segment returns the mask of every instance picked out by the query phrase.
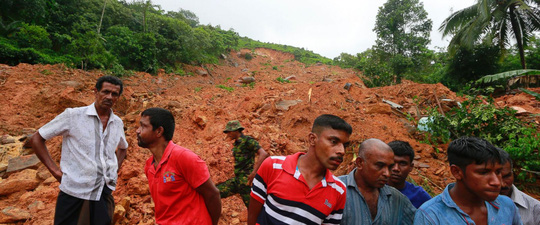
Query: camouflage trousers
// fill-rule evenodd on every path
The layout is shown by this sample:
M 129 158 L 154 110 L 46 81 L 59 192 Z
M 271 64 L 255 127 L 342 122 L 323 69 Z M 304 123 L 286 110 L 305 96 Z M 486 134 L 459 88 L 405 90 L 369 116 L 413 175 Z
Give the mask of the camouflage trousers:
M 235 194 L 240 194 L 245 205 L 248 207 L 250 196 L 251 187 L 247 185 L 247 175 L 243 176 L 230 178 L 230 179 L 224 182 L 217 185 L 217 187 L 220 191 L 220 194 L 221 198 L 226 198 Z

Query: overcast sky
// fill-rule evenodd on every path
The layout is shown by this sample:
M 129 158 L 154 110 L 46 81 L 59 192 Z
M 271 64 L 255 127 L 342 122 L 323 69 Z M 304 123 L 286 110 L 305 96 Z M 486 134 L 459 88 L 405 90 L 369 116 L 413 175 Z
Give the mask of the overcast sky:
M 289 45 L 297 47 L 302 47 L 332 59 L 343 52 L 354 54 L 364 51 L 375 44 L 376 35 L 373 31 L 378 10 L 387 0 L 233 0 L 152 0 L 152 4 L 159 5 L 166 11 L 177 11 L 181 8 L 192 11 L 198 16 L 200 24 L 220 25 L 223 30 L 233 29 L 241 36 L 246 36 L 255 40 Z M 474 4 L 476 0 L 419 0 L 424 3 L 424 7 L 433 23 L 433 30 L 431 34 L 431 50 L 435 47 L 446 47 L 449 41 L 448 37 L 443 40 L 438 28 L 444 19 L 450 15 L 451 11 L 455 11 Z

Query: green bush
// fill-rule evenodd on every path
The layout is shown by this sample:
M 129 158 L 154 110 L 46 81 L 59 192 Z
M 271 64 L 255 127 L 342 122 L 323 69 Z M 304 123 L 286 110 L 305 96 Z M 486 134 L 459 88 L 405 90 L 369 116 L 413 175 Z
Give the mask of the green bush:
M 229 92 L 233 92 L 234 90 L 234 88 L 233 87 L 229 87 L 224 85 L 217 85 L 216 87 L 227 91 Z
M 38 49 L 44 49 L 49 48 L 53 45 L 50 39 L 49 40 L 49 35 L 45 28 L 35 25 L 29 25 L 24 23 L 20 30 L 14 33 L 13 38 L 18 44 L 21 47 L 26 47 Z
M 500 108 L 496 107 L 493 103 L 493 99 L 487 97 L 480 96 L 476 97 L 470 97 L 465 101 L 461 103 L 462 107 L 456 107 L 452 109 L 443 116 L 437 109 L 430 109 L 429 115 L 432 121 L 426 124 L 430 133 L 426 135 L 426 139 L 432 142 L 437 141 L 445 143 L 452 139 L 464 136 L 471 136 L 483 138 L 507 151 L 515 162 L 515 167 L 529 170 L 540 171 L 540 156 L 538 152 L 540 145 L 539 137 L 536 131 L 536 125 L 525 122 L 516 117 L 516 111 L 508 107 Z M 517 178 L 523 179 L 523 175 Z

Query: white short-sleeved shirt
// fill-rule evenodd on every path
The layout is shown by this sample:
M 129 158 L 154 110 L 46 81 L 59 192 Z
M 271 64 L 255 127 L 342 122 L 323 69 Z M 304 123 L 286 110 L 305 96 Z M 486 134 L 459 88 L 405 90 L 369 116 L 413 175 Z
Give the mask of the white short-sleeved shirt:
M 55 136 L 63 136 L 60 166 L 63 174 L 61 183 L 59 187 L 61 191 L 78 198 L 97 201 L 100 197 L 105 184 L 112 190 L 115 190 L 118 170 L 118 164 L 115 152 L 117 148 L 125 149 L 129 146 L 125 137 L 122 120 L 111 112 L 110 117 L 105 131 L 93 103 L 88 106 L 76 108 L 69 108 L 39 129 L 40 135 L 47 140 Z

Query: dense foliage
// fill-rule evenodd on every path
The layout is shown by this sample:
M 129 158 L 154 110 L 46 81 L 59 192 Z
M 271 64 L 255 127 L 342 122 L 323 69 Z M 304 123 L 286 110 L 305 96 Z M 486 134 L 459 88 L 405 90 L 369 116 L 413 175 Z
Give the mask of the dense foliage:
M 479 96 L 477 97 L 470 97 L 465 101 L 461 103 L 461 107 L 456 107 L 443 115 L 437 109 L 432 109 L 429 116 L 432 117 L 426 125 L 431 133 L 425 137 L 431 142 L 441 141 L 446 144 L 449 140 L 464 136 L 473 136 L 483 138 L 504 149 L 509 153 L 514 162 L 516 168 L 535 171 L 540 171 L 540 156 L 538 151 L 540 147 L 540 137 L 534 124 L 529 124 L 516 117 L 516 111 L 510 108 L 502 108 L 496 107 L 491 98 Z M 521 179 L 526 178 L 526 172 L 520 172 L 518 176 Z
M 149 1 L 85 0 L 2 0 L 0 4 L 0 63 L 15 65 L 19 63 L 64 63 L 69 66 L 85 69 L 105 69 L 117 71 L 128 70 L 146 71 L 152 73 L 163 67 L 168 72 L 182 73 L 181 64 L 192 64 L 217 63 L 220 56 L 233 49 L 263 47 L 294 53 L 297 60 L 307 63 L 323 62 L 330 63 L 332 61 L 310 51 L 294 47 L 260 42 L 241 37 L 233 30 L 223 30 L 218 26 L 200 25 L 197 16 L 192 12 L 181 9 L 177 12 L 172 11 L 166 12 Z

